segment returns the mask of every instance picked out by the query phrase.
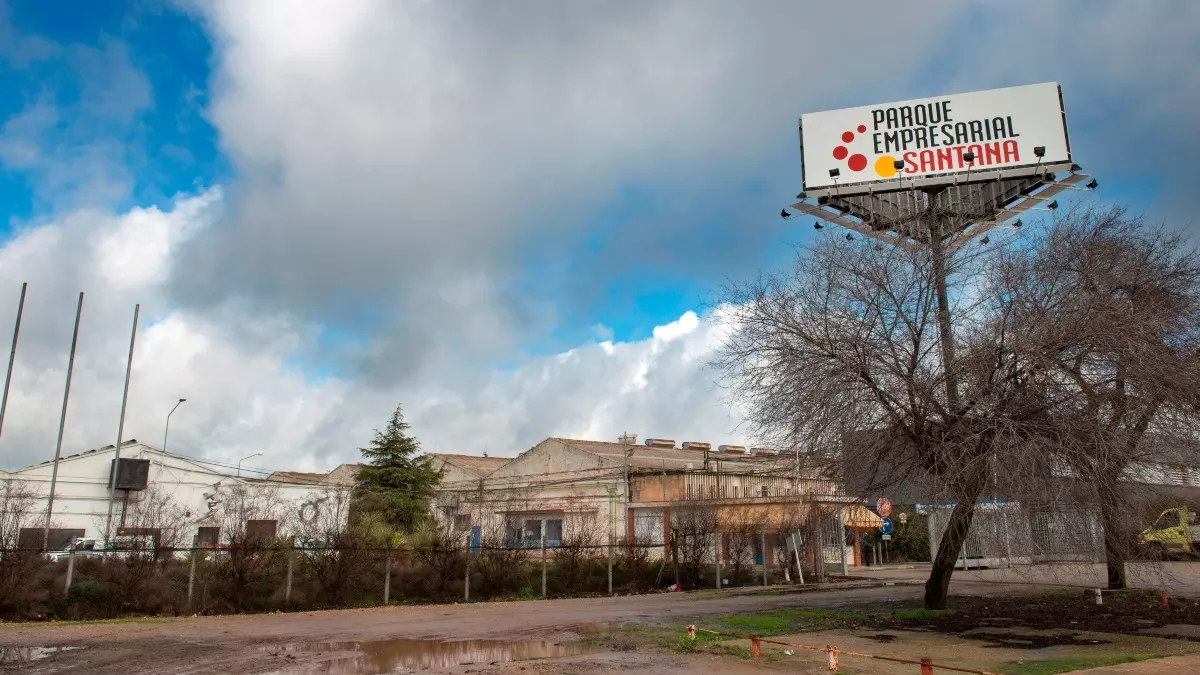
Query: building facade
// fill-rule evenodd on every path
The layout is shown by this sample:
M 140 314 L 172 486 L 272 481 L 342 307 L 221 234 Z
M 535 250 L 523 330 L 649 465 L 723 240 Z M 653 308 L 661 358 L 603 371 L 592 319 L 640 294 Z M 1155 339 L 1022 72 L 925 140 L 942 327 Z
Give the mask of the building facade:
M 846 527 L 877 527 L 882 521 L 866 509 L 862 501 L 849 497 L 819 457 L 728 445 L 714 448 L 708 443 L 650 439 L 642 443 L 549 438 L 510 460 L 435 455 L 447 470 L 435 500 L 435 514 L 441 525 L 479 542 L 529 547 L 636 545 L 649 548 L 656 557 L 665 555 L 673 533 L 694 532 L 712 536 L 724 561 L 734 557 L 740 541 L 753 549 L 754 564 L 772 564 L 783 556 L 780 536 L 807 529 L 822 541 L 804 546 L 810 559 L 822 550 L 824 562 L 856 564 L 860 561 L 845 535 Z
M 47 528 L 50 491 L 54 462 L 47 462 L 0 474 L 0 495 L 7 495 L 0 507 L 13 526 L 17 546 L 61 550 L 80 539 L 112 543 L 122 537 L 143 537 L 152 540 L 156 547 L 219 547 L 240 536 L 269 537 L 290 535 L 326 526 L 331 522 L 344 522 L 349 509 L 349 471 L 342 467 L 326 474 L 275 473 L 263 478 L 245 476 L 205 461 L 163 451 L 155 447 L 133 440 L 122 444 L 120 470 L 115 470 L 115 448 L 109 446 L 64 457 L 59 461 L 52 510 Z

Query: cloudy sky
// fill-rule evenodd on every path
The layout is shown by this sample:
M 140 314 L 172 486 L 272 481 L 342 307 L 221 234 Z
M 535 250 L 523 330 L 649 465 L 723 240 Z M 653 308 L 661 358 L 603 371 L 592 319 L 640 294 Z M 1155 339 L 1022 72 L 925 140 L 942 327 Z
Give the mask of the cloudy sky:
M 400 402 L 428 451 L 512 455 L 553 434 L 610 440 L 623 431 L 718 443 L 752 441 L 704 363 L 721 338 L 713 296 L 723 281 L 787 264 L 794 246 L 814 235 L 809 222 L 781 222 L 777 213 L 799 190 L 796 120 L 802 112 L 1044 81 L 1063 85 L 1074 155 L 1101 183 L 1100 196 L 1189 230 L 1200 103 L 1200 2 L 799 2 L 431 0 L 137 0 L 70 3 L 71 12 L 40 0 L 0 0 L 0 331 L 12 324 L 22 281 L 30 284 L 0 449 L 0 468 L 52 458 L 77 293 L 86 292 L 65 443 L 70 453 L 114 442 L 134 304 L 142 305 L 125 436 L 161 445 L 165 417 L 178 398 L 189 399 L 171 419 L 170 449 L 227 463 L 261 450 L 263 468 L 318 470 L 350 460 Z

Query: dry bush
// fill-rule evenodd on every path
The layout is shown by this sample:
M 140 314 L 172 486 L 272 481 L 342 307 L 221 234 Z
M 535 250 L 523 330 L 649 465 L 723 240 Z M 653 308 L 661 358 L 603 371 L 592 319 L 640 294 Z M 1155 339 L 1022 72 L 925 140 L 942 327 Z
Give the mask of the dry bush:
M 679 582 L 685 590 L 693 590 L 702 586 L 704 574 L 712 567 L 715 536 L 717 528 L 717 516 L 714 508 L 706 506 L 672 508 L 670 524 L 672 556 L 678 575 Z

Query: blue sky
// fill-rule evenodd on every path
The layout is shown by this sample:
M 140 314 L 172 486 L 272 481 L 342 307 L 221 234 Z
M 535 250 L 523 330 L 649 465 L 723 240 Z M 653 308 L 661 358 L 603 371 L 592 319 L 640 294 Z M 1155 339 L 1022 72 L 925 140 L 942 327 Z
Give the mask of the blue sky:
M 247 392 L 286 391 L 277 402 L 241 401 L 229 430 L 268 438 L 289 414 L 316 419 L 303 439 L 325 457 L 403 398 L 416 398 L 413 413 L 443 445 L 494 433 L 492 446 L 520 445 L 560 423 L 533 409 L 578 392 L 584 373 L 604 379 L 597 391 L 623 391 L 631 372 L 654 371 L 666 349 L 654 329 L 711 308 L 723 283 L 787 264 L 797 244 L 815 236 L 809 220 L 781 221 L 777 213 L 800 191 L 795 119 L 806 111 L 1052 80 L 1064 86 L 1074 155 L 1102 184 L 1096 197 L 1190 230 L 1190 157 L 1200 150 L 1192 125 L 1200 102 L 1197 4 L 1184 1 L 1020 3 L 866 3 L 861 10 L 765 0 L 752 6 L 711 1 L 575 3 L 394 0 L 202 2 L 0 0 L 0 229 L 14 261 L 23 236 L 50 226 L 93 243 L 117 221 L 131 228 L 126 261 L 161 260 L 161 273 L 139 277 L 141 286 L 88 286 L 99 298 L 140 300 L 156 327 L 190 326 L 172 339 L 205 344 L 188 366 L 204 370 L 228 350 L 230 364 L 270 357 L 269 380 L 247 382 Z M 570 429 L 607 434 L 634 414 L 611 412 L 612 394 L 586 399 L 557 418 Z M 459 419 L 489 396 L 522 403 L 491 431 Z M 712 380 L 686 355 L 659 376 L 662 392 Z M 606 338 L 642 351 L 619 367 L 586 348 Z M 664 401 L 652 415 L 681 424 L 703 413 Z M 189 382 L 165 382 L 147 401 L 172 400 Z M 61 320 L 55 317 L 45 335 L 60 358 Z M 320 400 L 332 412 L 300 413 L 300 402 Z M 17 285 L 26 268 L 12 262 L 3 278 Z M 50 267 L 81 264 L 69 257 L 38 259 Z M 565 352 L 591 354 L 571 372 Z M 200 225 L 178 215 L 181 204 L 194 206 Z M 63 281 L 53 297 L 68 305 L 73 292 Z M 179 433 L 204 441 L 183 415 Z

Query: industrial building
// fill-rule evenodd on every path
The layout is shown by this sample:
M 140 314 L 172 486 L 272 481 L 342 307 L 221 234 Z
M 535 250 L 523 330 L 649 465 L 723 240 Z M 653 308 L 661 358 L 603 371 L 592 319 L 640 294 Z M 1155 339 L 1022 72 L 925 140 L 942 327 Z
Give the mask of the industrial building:
M 231 535 L 250 533 L 266 537 L 298 531 L 307 523 L 330 517 L 344 519 L 348 497 L 353 474 L 353 465 L 345 465 L 325 474 L 274 473 L 264 478 L 240 474 L 251 472 L 169 452 L 132 439 L 121 446 L 119 471 L 115 469 L 116 450 L 112 445 L 63 457 L 54 478 L 54 462 L 49 461 L 0 474 L 15 510 L 16 494 L 33 495 L 21 509 L 18 546 L 41 549 L 44 538 L 50 550 L 62 550 L 72 541 L 82 539 L 104 541 L 107 528 L 110 538 L 140 536 L 153 538 L 156 546 L 221 546 Z M 45 532 L 52 477 L 54 481 L 54 495 L 48 537 Z M 107 527 L 111 501 L 111 527 Z
M 821 521 L 825 562 L 860 564 L 858 547 L 846 545 L 845 528 L 876 528 L 883 522 L 858 499 L 848 496 L 826 462 L 814 455 L 729 445 L 713 447 L 710 443 L 649 439 L 639 445 L 633 437 L 625 436 L 617 442 L 548 438 L 512 459 L 448 455 L 433 456 L 446 473 L 435 500 L 435 515 L 443 525 L 478 540 L 530 547 L 558 547 L 571 538 L 595 546 L 635 544 L 653 547 L 660 557 L 673 525 L 679 529 L 681 518 L 695 519 L 701 513 L 719 539 L 723 557 L 728 557 L 731 533 L 785 533 Z M 776 560 L 776 538 L 755 537 L 754 563 Z M 817 547 L 808 545 L 809 556 Z

